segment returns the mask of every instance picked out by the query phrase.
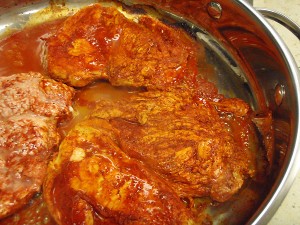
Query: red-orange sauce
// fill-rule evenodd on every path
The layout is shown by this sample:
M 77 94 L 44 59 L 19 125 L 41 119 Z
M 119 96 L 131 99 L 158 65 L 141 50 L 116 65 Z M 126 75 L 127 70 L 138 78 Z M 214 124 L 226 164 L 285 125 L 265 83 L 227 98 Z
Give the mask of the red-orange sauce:
M 80 121 L 87 117 L 97 104 L 97 102 L 104 100 L 112 100 L 116 101 L 126 97 L 141 90 L 137 88 L 129 88 L 115 87 L 111 86 L 108 82 L 100 81 L 101 82 L 96 82 L 84 88 L 77 90 L 74 100 L 73 106 L 74 112 L 74 116 L 72 120 L 67 122 L 60 125 L 59 130 L 61 132 L 61 136 L 64 137 L 71 128 Z
M 37 72 L 44 73 L 44 69 L 42 63 L 44 38 L 52 33 L 62 21 L 54 21 L 56 22 L 47 23 L 17 31 L 0 41 L 0 76 L 7 76 L 12 74 L 32 71 Z M 17 213 L 7 218 L 0 221 L 0 225 L 15 224 L 13 225 L 25 224 L 32 225 L 40 223 L 43 224 L 55 224 L 50 215 L 44 202 L 43 203 L 42 195 L 33 199 L 28 205 L 28 206 L 21 210 Z
M 35 26 L 26 28 L 15 32 L 0 41 L 0 76 L 8 76 L 17 73 L 24 73 L 32 71 L 41 73 L 47 76 L 47 72 L 43 64 L 43 60 L 45 43 L 45 39 L 55 31 L 64 20 L 58 20 L 53 22 L 48 22 Z M 127 96 L 132 93 L 139 91 L 139 89 L 119 88 L 114 87 L 106 82 L 101 81 L 92 84 L 84 88 L 76 90 L 73 106 L 74 112 L 74 118 L 70 121 L 59 123 L 59 132 L 63 138 L 70 129 L 78 122 L 85 118 L 95 106 L 97 102 L 105 99 L 114 100 L 118 100 Z M 26 224 L 30 225 L 39 224 L 45 224 L 52 225 L 56 224 L 48 211 L 46 204 L 44 203 L 42 195 L 36 197 L 24 208 L 15 214 L 4 219 L 0 220 L 0 225 L 7 225 L 12 224 L 17 225 Z
M 44 39 L 57 29 L 63 20 L 59 20 L 53 22 L 45 23 L 19 31 L 0 41 L 0 76 L 7 76 L 11 74 L 32 71 L 46 74 L 43 64 L 43 55 Z M 74 99 L 74 103 L 73 107 L 75 112 L 73 120 L 66 123 L 60 124 L 60 132 L 62 137 L 79 121 L 86 117 L 95 106 L 97 102 L 106 99 L 110 99 L 119 100 L 139 90 L 133 90 L 116 88 L 105 82 L 97 82 L 82 89 L 78 89 Z M 49 213 L 45 204 L 41 196 L 34 199 L 28 206 L 11 216 L 0 221 L 0 225 L 9 224 L 36 224 L 39 222 L 42 224 L 55 224 Z M 205 61 L 202 61 L 200 70 L 209 76 L 213 74 L 212 66 L 205 66 Z M 199 202 L 199 211 L 202 211 L 201 206 L 204 208 L 212 202 Z M 238 123 L 233 125 L 238 131 L 243 125 Z M 247 204 L 243 203 L 241 208 L 245 209 Z M 233 202 L 229 202 L 228 205 L 234 205 Z M 204 59 L 204 51 L 203 55 L 199 58 Z M 255 196 L 255 202 L 259 197 Z M 249 202 L 252 201 L 249 197 Z M 251 192 L 249 195 L 253 196 Z
M 43 200 L 43 198 L 41 194 L 39 194 L 39 195 L 33 198 L 28 205 L 28 206 L 11 216 L 5 219 L 1 220 L 0 221 L 0 225 L 38 225 L 36 224 L 45 225 L 56 225 L 55 221 L 52 218 L 49 212 L 48 211 L 46 204 Z
M 44 69 L 42 63 L 44 39 L 54 31 L 56 30 L 58 26 L 62 21 L 56 21 L 54 22 L 46 23 L 32 27 L 14 33 L 0 42 L 0 76 L 5 76 L 17 73 L 23 73 L 31 71 L 44 73 Z

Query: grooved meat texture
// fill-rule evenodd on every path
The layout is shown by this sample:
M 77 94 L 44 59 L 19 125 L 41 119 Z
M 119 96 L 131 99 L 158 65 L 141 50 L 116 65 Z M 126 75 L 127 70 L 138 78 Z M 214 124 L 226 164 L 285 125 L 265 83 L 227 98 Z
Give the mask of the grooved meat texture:
M 212 102 L 196 102 L 187 95 L 177 95 L 171 92 L 158 92 L 150 91 L 133 95 L 119 101 L 111 100 L 98 101 L 96 108 L 87 119 L 75 126 L 68 134 L 60 146 L 59 153 L 50 164 L 44 189 L 44 195 L 51 213 L 59 224 L 87 223 L 93 221 L 94 224 L 150 224 L 178 224 L 193 224 L 194 216 L 182 199 L 189 200 L 192 206 L 194 197 L 211 197 L 214 201 L 225 202 L 238 192 L 247 178 L 256 176 L 256 147 L 249 144 L 256 141 L 252 123 L 249 117 L 247 105 L 243 102 L 235 99 L 218 102 L 217 106 Z M 217 107 L 226 111 L 220 112 Z
M 51 79 L 44 78 L 40 73 L 22 73 L 4 77 L 0 77 L 0 177 L 0 219 L 14 212 L 25 205 L 35 193 L 39 192 L 45 175 L 48 161 L 53 149 L 58 145 L 60 137 L 57 131 L 57 121 L 69 118 L 72 110 L 71 105 L 74 92 L 72 88 Z
M 71 86 L 80 87 L 84 86 L 96 80 L 103 79 L 108 80 L 113 86 L 122 86 L 145 87 L 150 90 L 164 90 L 173 89 L 173 91 L 180 89 L 189 90 L 193 94 L 201 97 L 206 96 L 206 92 L 215 94 L 209 97 L 217 96 L 217 89 L 208 82 L 205 82 L 199 77 L 197 65 L 199 59 L 198 54 L 203 51 L 203 47 L 199 45 L 181 29 L 168 26 L 158 20 L 146 15 L 131 15 L 126 18 L 126 12 L 121 13 L 118 9 L 111 7 L 102 7 L 99 3 L 92 6 L 84 8 L 64 22 L 58 31 L 46 40 L 47 48 L 47 52 L 45 56 L 45 61 L 47 65 L 47 69 L 51 77 L 64 82 Z
M 228 99 L 218 93 L 216 86 L 204 79 L 198 74 L 199 46 L 182 30 L 166 25 L 158 20 L 145 15 L 129 15 L 117 9 L 96 4 L 85 8 L 66 20 L 57 32 L 47 39 L 47 53 L 45 59 L 48 63 L 47 68 L 51 77 L 76 87 L 81 87 L 99 79 L 105 79 L 113 86 L 138 87 L 140 91 L 120 100 L 99 100 L 93 103 L 96 107 L 87 118 L 72 129 L 61 144 L 58 154 L 50 164 L 44 188 L 44 196 L 51 213 L 59 224 L 193 224 L 196 220 L 188 204 L 193 207 L 194 198 L 207 197 L 214 201 L 225 202 L 238 192 L 248 178 L 256 178 L 258 170 L 257 161 L 258 141 L 255 135 L 255 129 L 251 120 L 251 109 L 244 101 L 234 98 Z
M 256 171 L 254 147 L 248 143 L 255 142 L 255 134 L 253 125 L 247 112 L 249 109 L 244 102 L 234 99 L 221 101 L 217 104 L 220 109 L 225 109 L 231 116 L 221 116 L 214 102 L 195 102 L 186 95 L 177 95 L 171 92 L 145 92 L 118 102 L 106 101 L 99 102 L 91 117 L 106 119 L 118 130 L 118 142 L 122 150 L 132 157 L 142 161 L 169 182 L 180 197 L 185 198 L 208 196 L 217 201 L 223 202 L 227 200 L 240 189 L 245 179 L 254 176 Z M 243 117 L 238 116 L 244 111 Z
M 171 187 L 162 179 L 146 167 L 139 161 L 129 157 L 122 151 L 118 145 L 116 134 L 118 131 L 105 120 L 101 119 L 91 119 L 77 124 L 68 134 L 60 146 L 59 153 L 57 157 L 50 163 L 44 188 L 44 197 L 51 213 L 55 219 L 59 224 L 139 224 L 154 224 L 152 225 L 169 224 L 194 224 L 192 213 L 181 200 Z

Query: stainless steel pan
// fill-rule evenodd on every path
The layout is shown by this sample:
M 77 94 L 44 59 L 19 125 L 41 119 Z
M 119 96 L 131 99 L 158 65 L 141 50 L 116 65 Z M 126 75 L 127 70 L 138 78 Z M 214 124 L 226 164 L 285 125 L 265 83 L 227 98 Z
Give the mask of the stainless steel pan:
M 286 195 L 299 169 L 300 153 L 299 133 L 300 95 L 299 70 L 290 52 L 278 34 L 264 18 L 267 17 L 277 21 L 284 25 L 300 39 L 300 28 L 286 17 L 277 13 L 262 9 L 256 10 L 248 2 L 241 0 L 220 0 L 216 1 L 204 0 L 123 0 L 127 5 L 142 4 L 155 7 L 160 15 L 174 19 L 185 25 L 195 38 L 206 46 L 208 59 L 215 68 L 215 75 L 214 80 L 222 93 L 229 97 L 240 97 L 249 103 L 257 114 L 262 114 L 267 110 L 271 110 L 273 115 L 273 126 L 275 134 L 275 153 L 274 164 L 269 185 L 265 195 L 256 210 L 248 221 L 248 224 L 266 224 L 276 211 Z M 22 27 L 33 13 L 49 5 L 58 4 L 73 8 L 77 8 L 97 1 L 71 0 L 50 0 L 50 2 L 41 0 L 0 0 L 0 31 L 2 35 L 8 30 Z

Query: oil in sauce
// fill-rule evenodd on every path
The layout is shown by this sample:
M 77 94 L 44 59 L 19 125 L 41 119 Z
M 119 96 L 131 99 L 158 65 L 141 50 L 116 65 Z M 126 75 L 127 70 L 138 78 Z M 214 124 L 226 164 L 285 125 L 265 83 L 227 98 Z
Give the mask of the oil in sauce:
M 51 22 L 47 22 L 33 27 L 29 27 L 14 33 L 0 41 L 0 76 L 7 76 L 18 73 L 37 72 L 44 74 L 46 73 L 43 63 L 45 39 L 55 31 L 64 20 L 58 20 Z M 118 88 L 112 87 L 108 82 L 100 81 L 81 89 L 76 90 L 73 106 L 74 112 L 73 120 L 62 123 L 58 125 L 59 132 L 63 138 L 66 134 L 75 124 L 84 119 L 100 100 L 119 100 L 127 96 L 141 90 L 137 89 Z M 40 193 L 32 199 L 28 205 L 16 213 L 4 219 L 0 220 L 0 225 L 6 225 L 10 224 L 19 225 L 23 224 L 34 225 L 39 224 L 52 225 L 56 224 L 49 213 L 46 205 L 43 200 L 42 194 Z
M 17 73 L 25 73 L 30 71 L 43 73 L 44 71 L 42 60 L 44 52 L 43 51 L 44 42 L 43 39 L 45 38 L 57 29 L 57 28 L 62 21 L 53 22 L 42 24 L 35 27 L 30 27 L 20 31 L 14 33 L 0 42 L 0 72 L 1 76 L 6 76 Z
M 7 76 L 16 73 L 24 73 L 32 71 L 45 74 L 45 69 L 43 63 L 45 39 L 55 31 L 64 20 L 56 20 L 58 21 L 44 23 L 33 27 L 29 27 L 23 30 L 19 31 L 0 41 L 0 76 Z M 143 90 L 135 89 L 125 89 L 112 87 L 108 82 L 100 81 L 81 89 L 76 90 L 73 107 L 74 109 L 74 118 L 68 122 L 60 124 L 59 131 L 62 137 L 77 123 L 89 115 L 90 111 L 94 108 L 98 101 L 105 100 L 120 100 L 131 94 Z M 9 224 L 55 224 L 49 213 L 45 204 L 42 199 L 42 195 L 39 195 L 32 200 L 28 205 L 28 206 L 11 216 L 0 221 L 0 225 Z M 209 77 L 214 74 L 213 67 L 202 60 L 201 66 L 205 74 Z M 246 204 L 239 201 L 238 204 L 232 202 L 228 202 L 227 205 L 243 205 L 244 209 Z M 253 196 L 253 193 L 257 193 L 257 190 L 253 191 L 249 189 L 250 195 L 246 191 L 242 192 L 247 196 Z M 204 200 L 204 202 L 198 204 L 203 206 L 206 207 L 212 203 Z M 205 59 L 204 52 L 203 52 L 200 58 Z M 249 197 L 249 202 L 253 202 L 252 197 Z M 222 208 L 216 212 L 222 212 L 223 208 Z

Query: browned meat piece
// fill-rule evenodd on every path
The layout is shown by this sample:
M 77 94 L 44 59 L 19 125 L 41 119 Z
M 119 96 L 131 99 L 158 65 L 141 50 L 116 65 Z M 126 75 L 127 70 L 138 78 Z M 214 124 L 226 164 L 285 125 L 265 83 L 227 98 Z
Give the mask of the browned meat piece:
M 56 119 L 59 118 L 69 117 L 71 113 L 71 100 L 73 96 L 73 89 L 63 84 L 57 82 L 51 79 L 44 78 L 40 73 L 25 73 L 17 74 L 5 77 L 0 77 L 0 118 L 9 118 L 10 116 L 21 115 L 27 113 L 32 113 L 43 116 L 52 117 Z
M 172 93 L 162 92 L 146 92 L 119 102 L 102 101 L 98 103 L 97 108 L 91 117 L 107 119 L 118 131 L 118 141 L 122 150 L 132 157 L 142 161 L 157 173 L 161 174 L 163 178 L 167 180 L 180 197 L 209 196 L 218 201 L 222 202 L 227 200 L 240 189 L 245 179 L 256 174 L 255 149 L 250 143 L 256 142 L 253 127 L 248 113 L 243 117 L 239 117 L 233 114 L 221 116 L 212 103 L 208 101 L 195 103 L 187 96 L 177 96 Z M 246 103 L 232 100 L 231 102 L 237 108 L 244 108 Z
M 108 79 L 112 85 L 121 86 L 133 86 L 138 87 L 143 86 L 152 89 L 161 89 L 165 90 L 171 87 L 179 87 L 192 90 L 201 89 L 203 83 L 201 79 L 197 78 L 198 73 L 197 68 L 197 55 L 200 48 L 185 32 L 179 29 L 167 26 L 157 20 L 147 16 L 134 16 L 135 19 L 128 19 L 120 12 L 116 9 L 103 7 L 97 4 L 85 8 L 66 20 L 58 31 L 51 37 L 47 41 L 48 51 L 46 55 L 46 59 L 50 76 L 73 86 L 83 86 L 97 79 Z M 208 87 L 206 82 L 205 90 L 210 89 L 216 94 L 216 88 Z
M 233 113 L 234 115 L 244 117 L 242 116 L 247 116 L 250 110 L 250 106 L 242 100 L 237 98 L 224 98 L 219 101 L 211 101 L 211 104 L 214 105 L 219 112 L 228 113 Z
M 155 225 L 168 224 L 194 224 L 191 213 L 172 188 L 142 163 L 129 157 L 119 148 L 116 134 L 119 132 L 109 124 L 106 120 L 98 119 L 92 119 L 77 124 L 68 134 L 60 146 L 59 153 L 55 159 L 50 163 L 46 180 L 44 187 L 44 194 L 46 202 L 51 212 L 58 224 L 127 224 L 146 225 L 151 224 Z
M 197 53 L 198 47 L 185 33 L 178 29 L 169 27 L 158 21 L 146 16 L 139 17 L 139 22 L 123 26 L 118 42 L 113 47 L 109 62 L 109 80 L 113 85 L 122 86 L 144 86 L 150 89 L 161 89 L 165 90 L 170 87 L 181 86 L 186 89 L 188 88 L 192 89 L 196 82 L 197 68 Z
M 13 213 L 20 208 L 25 205 L 34 194 L 39 191 L 44 178 L 49 157 L 54 147 L 58 145 L 59 135 L 56 128 L 58 120 L 65 119 L 71 115 L 71 101 L 73 94 L 73 90 L 65 85 L 43 77 L 38 73 L 23 73 L 0 78 L 0 178 L 0 219 Z
M 118 38 L 122 30 L 121 25 L 125 22 L 125 17 L 114 8 L 103 8 L 97 4 L 90 7 L 87 7 L 65 21 L 60 29 L 51 37 L 47 41 L 47 48 L 46 61 L 49 73 L 54 78 L 60 80 L 73 86 L 84 86 L 93 81 L 100 78 L 107 78 L 106 70 L 108 58 L 113 44 Z

